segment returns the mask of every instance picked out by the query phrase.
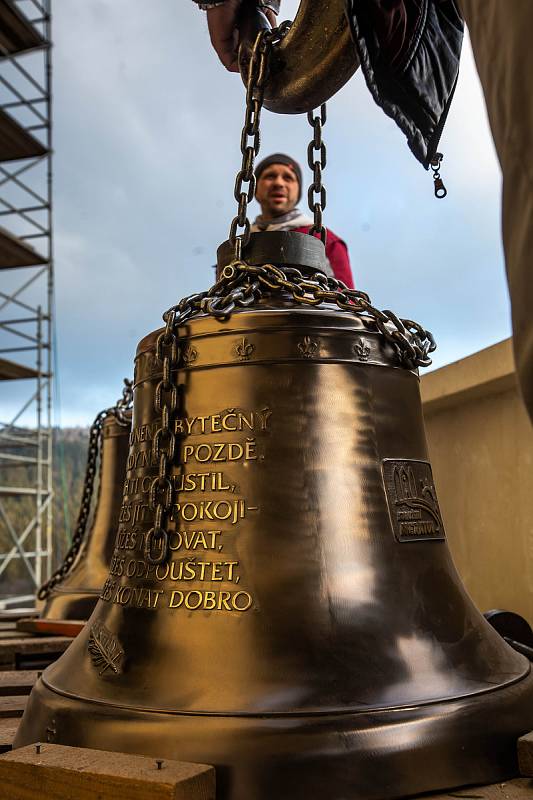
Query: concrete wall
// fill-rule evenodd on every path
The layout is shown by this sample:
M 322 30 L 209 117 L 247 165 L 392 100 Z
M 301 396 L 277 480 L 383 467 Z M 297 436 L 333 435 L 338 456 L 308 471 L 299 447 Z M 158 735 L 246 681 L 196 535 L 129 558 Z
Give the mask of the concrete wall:
M 517 388 L 510 340 L 506 340 L 458 362 L 424 375 L 420 381 L 429 448 L 436 486 L 449 544 L 457 567 L 472 598 L 482 612 L 496 607 L 516 611 L 533 623 L 533 430 L 520 399 Z

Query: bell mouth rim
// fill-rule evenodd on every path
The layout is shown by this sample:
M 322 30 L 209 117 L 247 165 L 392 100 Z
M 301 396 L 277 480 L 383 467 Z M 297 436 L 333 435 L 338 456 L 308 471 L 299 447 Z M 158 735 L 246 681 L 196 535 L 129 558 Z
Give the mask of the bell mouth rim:
M 46 671 L 39 678 L 44 687 L 55 694 L 66 698 L 101 706 L 139 713 L 160 714 L 168 716 L 187 717 L 244 718 L 250 719 L 279 718 L 296 719 L 300 718 L 361 717 L 371 714 L 396 714 L 423 707 L 452 705 L 469 698 L 475 698 L 504 691 L 528 679 L 532 673 L 531 663 L 523 655 L 524 671 L 496 685 L 491 684 L 486 687 L 442 697 L 406 702 L 394 706 L 380 704 L 346 708 L 310 709 L 295 711 L 261 711 L 245 712 L 176 710 L 141 706 L 89 697 L 56 687 L 46 677 Z

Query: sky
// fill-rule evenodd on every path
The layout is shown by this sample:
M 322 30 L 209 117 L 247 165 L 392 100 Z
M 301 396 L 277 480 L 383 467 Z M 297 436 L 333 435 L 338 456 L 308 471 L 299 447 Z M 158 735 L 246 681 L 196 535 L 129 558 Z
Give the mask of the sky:
M 224 71 L 210 47 L 204 14 L 189 0 L 54 0 L 54 218 L 57 330 L 61 405 L 54 422 L 66 425 L 89 424 L 99 410 L 112 404 L 120 394 L 123 377 L 132 376 L 136 342 L 161 324 L 161 314 L 182 297 L 212 284 L 216 248 L 226 237 L 235 209 L 232 186 L 240 163 L 239 143 L 244 111 L 244 89 L 239 77 Z M 432 178 L 413 157 L 400 130 L 374 103 L 359 71 L 330 102 L 325 136 L 329 161 L 323 177 L 329 194 L 324 222 L 348 243 L 356 285 L 370 294 L 374 304 L 418 321 L 433 332 L 438 344 L 433 367 L 448 364 L 510 335 L 509 309 L 500 236 L 500 175 L 469 42 L 465 42 L 458 88 L 439 148 L 445 156 L 441 172 L 449 193 L 445 200 L 434 200 Z M 310 132 L 306 117 L 282 116 L 264 112 L 261 156 L 286 151 L 304 164 Z M 6 392 L 0 403 L 0 419 L 6 421 L 17 402 Z M 298 0 L 284 0 L 282 18 L 293 17 Z

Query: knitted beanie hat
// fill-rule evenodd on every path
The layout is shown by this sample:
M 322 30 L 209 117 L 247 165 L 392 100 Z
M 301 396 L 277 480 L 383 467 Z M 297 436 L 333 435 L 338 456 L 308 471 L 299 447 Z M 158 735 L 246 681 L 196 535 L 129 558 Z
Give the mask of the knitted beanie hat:
M 255 175 L 257 182 L 261 175 L 266 168 L 274 164 L 281 164 L 292 167 L 297 176 L 299 187 L 298 202 L 300 201 L 302 194 L 302 173 L 301 168 L 297 161 L 285 154 L 279 153 L 275 153 L 262 160 L 255 168 Z

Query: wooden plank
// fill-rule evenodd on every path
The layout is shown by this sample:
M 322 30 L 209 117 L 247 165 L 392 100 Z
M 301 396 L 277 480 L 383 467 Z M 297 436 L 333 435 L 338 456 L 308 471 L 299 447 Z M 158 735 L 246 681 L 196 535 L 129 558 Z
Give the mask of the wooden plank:
M 5 797 L 11 800 L 36 800 L 38 786 L 38 796 L 48 800 L 95 800 L 158 800 L 215 800 L 215 770 L 212 766 L 166 760 L 158 762 L 153 758 L 48 744 L 32 745 L 0 755 L 0 781 Z
M 7 718 L 20 717 L 23 715 L 28 699 L 28 695 L 19 695 L 17 696 L 5 696 L 0 698 L 0 718 Z
M 8 718 L 4 719 L 0 719 L 0 753 L 8 752 L 12 749 L 12 745 L 19 723 L 19 718 Z
M 38 377 L 38 372 L 33 368 L 2 358 L 0 358 L 0 380 L 13 380 L 33 378 Z
M 36 29 L 20 11 L 11 0 L 1 0 L 0 5 L 0 51 L 2 55 L 7 54 L 16 54 L 28 51 L 37 48 L 43 47 L 46 43 L 43 38 Z
M 0 161 L 6 161 L 37 157 L 41 156 L 47 153 L 47 148 L 11 116 L 0 108 Z
M 14 609 L 0 610 L 0 628 L 6 624 L 15 624 L 17 620 L 23 617 L 25 618 L 38 616 L 40 612 L 36 609 L 30 608 L 18 608 Z
M 17 638 L 4 640 L 0 637 L 0 670 L 41 670 L 57 659 L 67 648 L 72 641 L 72 638 L 54 636 L 46 637 L 38 637 L 27 634 L 18 633 Z
M 518 743 L 518 757 L 520 773 L 525 776 L 533 776 L 533 732 L 531 732 L 519 738 Z
M 0 643 L 15 639 L 19 640 L 22 638 L 31 638 L 31 634 L 22 634 L 14 628 L 12 629 L 7 629 L 0 632 Z
M 18 671 L 12 670 L 10 671 L 4 671 L 0 672 L 0 698 L 5 696 L 28 695 L 40 674 L 40 671 Z
M 64 620 L 58 619 L 54 620 L 48 619 L 21 619 L 15 624 L 18 631 L 40 635 L 56 635 L 74 638 L 80 633 L 87 621 L 77 620 Z
M 419 797 L 419 800 L 446 800 L 462 798 L 464 800 L 532 800 L 533 796 L 533 782 L 528 778 L 518 778 L 513 780 L 496 784 L 485 786 L 465 787 L 438 794 L 424 795 L 423 798 Z
M 14 235 L 3 227 L 0 227 L 0 269 L 6 269 L 31 266 L 39 265 L 47 263 L 47 259 L 25 241 Z

